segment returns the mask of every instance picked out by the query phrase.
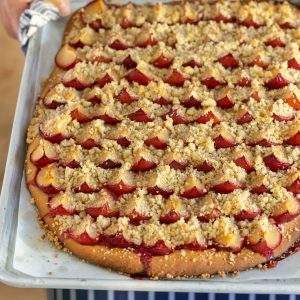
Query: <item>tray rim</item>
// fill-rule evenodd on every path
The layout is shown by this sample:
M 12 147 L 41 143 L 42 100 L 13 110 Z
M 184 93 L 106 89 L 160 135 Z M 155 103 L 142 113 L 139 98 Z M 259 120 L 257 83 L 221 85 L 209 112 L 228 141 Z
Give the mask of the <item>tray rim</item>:
M 0 281 L 11 286 L 22 287 L 64 288 L 81 289 L 104 289 L 125 290 L 148 291 L 174 291 L 209 292 L 222 293 L 227 292 L 254 293 L 279 293 L 283 294 L 300 293 L 300 279 L 271 280 L 267 280 L 235 282 L 200 280 L 143 280 L 93 279 L 54 278 L 42 277 L 33 277 L 17 271 L 12 268 L 11 261 L 11 254 L 15 244 L 15 231 L 18 223 L 14 221 L 18 213 L 19 198 L 22 176 L 15 176 L 16 170 L 19 174 L 23 173 L 25 151 L 25 130 L 27 126 L 21 122 L 24 109 L 29 109 L 26 106 L 26 91 L 28 88 L 28 82 L 32 82 L 30 86 L 36 93 L 35 83 L 38 82 L 32 76 L 34 73 L 34 66 L 40 54 L 41 44 L 43 29 L 40 29 L 34 37 L 30 40 L 24 66 L 12 128 L 4 175 L 0 199 Z M 14 201 L 10 200 L 14 194 Z

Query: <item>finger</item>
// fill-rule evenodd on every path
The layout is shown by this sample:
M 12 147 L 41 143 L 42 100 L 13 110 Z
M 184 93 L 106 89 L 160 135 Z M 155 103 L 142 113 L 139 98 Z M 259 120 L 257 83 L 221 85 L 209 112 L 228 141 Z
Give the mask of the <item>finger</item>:
M 9 36 L 13 38 L 17 38 L 18 34 L 19 20 L 20 12 L 23 8 L 24 10 L 23 3 L 19 2 L 18 1 L 17 5 L 12 8 L 10 7 L 9 2 L 5 1 L 1 3 L 0 12 L 0 20 L 2 20 L 3 25 L 5 29 Z
M 11 25 L 10 23 L 4 21 L 3 24 L 6 31 L 9 36 L 15 39 L 16 39 L 18 35 L 17 36 L 18 31 L 16 27 Z
M 70 12 L 70 5 L 69 0 L 50 0 L 51 3 L 55 5 L 58 9 L 60 13 L 62 16 L 66 16 L 70 14 L 71 10 Z
M 10 1 L 2 0 L 0 0 L 0 1 L 4 1 L 1 3 L 0 12 L 0 19 L 2 20 L 4 27 L 9 35 L 14 38 L 17 38 L 18 35 L 19 21 L 20 16 L 24 9 L 28 7 L 28 4 L 30 0 L 21 0 L 17 1 L 16 5 L 12 6 Z

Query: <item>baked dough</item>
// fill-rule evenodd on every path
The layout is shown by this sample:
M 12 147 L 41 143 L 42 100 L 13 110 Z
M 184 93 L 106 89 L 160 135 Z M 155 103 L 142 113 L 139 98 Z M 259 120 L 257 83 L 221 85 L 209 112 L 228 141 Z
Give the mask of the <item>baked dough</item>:
M 26 159 L 27 185 L 51 239 L 84 260 L 128 274 L 141 274 L 154 278 L 203 276 L 236 272 L 254 267 L 282 255 L 299 239 L 300 207 L 298 199 L 300 180 L 299 164 L 300 54 L 299 10 L 288 3 L 276 4 L 270 2 L 226 1 L 215 3 L 204 1 L 137 6 L 130 4 L 120 7 L 108 6 L 99 0 L 74 13 L 66 27 L 62 47 L 56 57 L 56 66 L 43 88 L 27 135 L 28 149 Z

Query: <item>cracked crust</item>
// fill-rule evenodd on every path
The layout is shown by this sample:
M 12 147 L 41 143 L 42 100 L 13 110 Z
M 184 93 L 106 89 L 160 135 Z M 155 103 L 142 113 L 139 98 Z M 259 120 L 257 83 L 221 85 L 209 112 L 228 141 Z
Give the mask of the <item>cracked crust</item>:
M 237 255 L 227 251 L 203 250 L 204 251 L 177 250 L 170 255 L 156 256 L 152 257 L 147 268 L 147 275 L 153 278 L 205 276 L 220 273 L 230 273 L 245 270 L 259 265 L 267 261 L 265 257 L 248 249 L 243 248 Z M 48 195 L 35 185 L 35 177 L 38 169 L 30 160 L 30 156 L 38 143 L 40 136 L 29 144 L 26 159 L 26 168 L 27 184 L 34 201 L 37 207 L 39 215 L 45 223 L 47 228 L 53 236 L 53 240 L 60 240 L 64 247 L 71 251 L 73 254 L 86 261 L 124 273 L 131 274 L 145 273 L 145 267 L 141 260 L 140 255 L 130 250 L 117 248 L 110 248 L 106 246 L 98 245 L 90 246 L 82 245 L 72 239 L 60 236 L 52 218 L 46 215 L 49 213 L 48 202 Z M 283 236 L 280 244 L 274 252 L 274 257 L 279 257 L 291 247 L 300 238 L 300 215 L 292 221 L 282 225 Z M 56 84 L 61 80 L 64 71 L 55 66 L 49 78 L 45 83 L 42 90 L 41 98 Z M 67 25 L 64 35 L 63 44 L 68 33 L 75 27 L 79 28 L 83 26 L 80 17 L 81 9 L 74 13 Z M 85 10 L 90 12 L 103 10 L 104 6 L 102 1 L 95 1 L 86 7 Z

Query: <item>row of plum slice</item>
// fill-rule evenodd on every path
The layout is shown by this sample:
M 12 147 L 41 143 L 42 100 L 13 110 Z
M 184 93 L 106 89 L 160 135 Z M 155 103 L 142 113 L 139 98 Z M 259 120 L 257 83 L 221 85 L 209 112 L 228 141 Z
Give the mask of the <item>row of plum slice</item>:
M 96 79 L 95 82 L 88 82 L 83 78 L 72 77 L 72 74 L 68 74 L 62 78 L 65 86 L 74 88 L 80 90 L 90 87 L 95 84 L 101 88 L 114 80 L 111 76 L 106 73 L 103 77 Z M 138 65 L 132 59 L 129 54 L 124 60 L 122 64 L 129 70 L 125 77 L 126 80 L 130 83 L 134 82 L 140 85 L 147 86 L 153 79 L 149 77 L 135 67 Z M 56 63 L 60 68 L 67 69 L 73 68 L 79 60 L 77 58 L 76 50 L 66 45 L 58 52 L 56 59 Z M 176 87 L 183 87 L 184 84 L 190 80 L 176 69 L 171 69 L 164 82 Z M 289 83 L 279 72 L 276 76 L 265 83 L 265 87 L 268 89 L 279 89 L 288 85 Z M 212 77 L 208 77 L 201 80 L 201 84 L 205 85 L 209 89 L 214 89 L 228 84 L 226 82 L 222 82 Z M 232 54 L 228 54 L 223 57 L 220 60 L 226 68 L 238 67 L 238 64 Z M 163 68 L 168 66 L 172 61 L 168 58 L 162 55 L 152 63 L 157 67 Z M 288 61 L 288 67 L 293 69 L 300 70 L 300 63 L 295 60 L 297 59 L 292 59 Z M 236 84 L 240 86 L 251 86 L 251 80 L 247 78 L 243 78 Z M 253 65 L 265 66 L 258 58 L 249 66 Z M 192 60 L 183 65 L 185 66 L 196 66 L 198 63 Z M 100 62 L 106 61 L 103 58 L 99 58 Z
M 145 39 L 142 43 L 138 43 L 134 45 L 130 45 L 126 44 L 119 39 L 114 40 L 109 46 L 110 48 L 115 50 L 120 51 L 126 50 L 130 48 L 143 48 L 152 47 L 158 44 L 160 42 L 159 41 L 151 37 Z M 235 60 L 231 54 L 231 57 L 223 57 L 218 60 L 225 68 L 237 68 L 239 64 L 238 63 L 236 59 Z M 267 46 L 269 46 L 273 48 L 284 48 L 286 45 L 286 43 L 278 38 L 273 38 L 275 39 L 270 39 L 263 43 Z M 69 45 L 75 48 L 80 48 L 86 46 L 84 43 L 79 40 L 75 43 L 70 42 Z M 172 47 L 175 48 L 176 44 L 173 44 Z
M 184 24 L 188 24 L 195 25 L 202 21 L 214 21 L 218 23 L 222 22 L 223 23 L 232 23 L 249 28 L 251 27 L 255 29 L 266 25 L 263 23 L 259 24 L 249 17 L 247 19 L 241 20 L 235 16 L 226 16 L 219 14 L 211 18 L 207 17 L 205 19 L 200 15 L 193 19 L 187 18 L 185 17 L 177 23 Z M 104 25 L 101 19 L 99 18 L 87 23 L 90 27 L 97 31 L 100 29 L 110 29 L 110 27 Z M 124 29 L 135 27 L 139 28 L 143 26 L 139 24 L 139 26 L 132 21 L 125 17 L 118 24 Z M 281 29 L 295 29 L 296 26 L 289 22 L 282 22 L 278 24 Z M 87 24 L 84 20 L 84 16 L 82 14 L 81 19 L 86 26 Z
M 49 167 L 59 165 L 53 165 L 53 163 L 58 161 L 55 153 L 39 146 L 32 152 L 30 159 L 40 170 L 37 174 L 35 181 L 42 190 L 49 194 L 55 194 L 60 192 L 61 188 L 54 183 L 46 184 L 43 180 Z M 244 184 L 227 181 L 210 187 L 196 186 L 190 187 L 181 194 L 182 197 L 189 199 L 200 197 L 205 195 L 209 189 L 213 190 L 214 192 L 227 194 L 232 192 L 236 189 L 245 188 Z M 272 153 L 264 158 L 265 164 L 274 171 L 285 170 L 291 165 L 279 161 Z M 108 188 L 116 194 L 121 195 L 133 192 L 136 188 L 136 186 L 127 184 L 121 180 L 118 184 L 108 184 Z M 153 163 L 141 158 L 137 163 L 132 166 L 132 171 L 137 172 L 144 172 L 152 169 Z M 241 167 L 248 173 L 254 171 L 253 165 L 243 156 L 242 156 L 234 161 L 237 165 Z M 173 194 L 173 190 L 165 190 L 156 186 L 148 187 L 148 193 L 155 195 L 159 194 L 166 198 Z M 75 189 L 76 192 L 91 193 L 98 191 L 99 189 L 88 185 L 87 183 L 83 183 L 81 186 Z M 207 173 L 213 170 L 212 165 L 205 161 L 196 166 L 197 170 Z M 295 180 L 287 189 L 295 194 L 299 194 L 300 184 L 299 180 Z M 174 169 L 183 171 L 188 165 L 173 160 L 169 165 Z M 109 159 L 100 164 L 106 169 L 119 167 L 116 162 Z M 252 187 L 251 192 L 257 194 L 259 194 L 270 191 L 263 185 Z M 67 165 L 70 167 L 80 167 L 79 163 L 73 160 Z
M 115 99 L 124 104 L 130 104 L 137 100 L 137 97 L 128 92 L 126 88 L 123 88 L 119 93 L 115 95 Z M 227 95 L 215 99 L 217 106 L 222 109 L 229 109 L 235 106 L 235 102 L 233 98 Z M 187 97 L 181 101 L 181 105 L 186 108 L 190 108 L 194 107 L 196 109 L 202 108 L 202 104 L 200 99 L 195 98 L 194 96 L 189 96 L 191 97 Z M 285 100 L 290 106 L 296 110 L 300 110 L 300 101 L 291 93 L 284 96 Z M 48 98 L 43 100 L 43 102 L 46 107 L 51 109 L 55 109 L 61 105 L 67 104 L 63 99 L 59 102 Z M 153 102 L 162 106 L 167 106 L 172 105 L 173 101 L 169 99 L 163 97 L 159 97 Z M 92 95 L 88 97 L 87 96 L 86 101 L 90 102 L 95 105 L 101 103 L 100 96 Z M 251 80 L 247 78 L 242 78 L 238 83 L 239 86 L 244 87 L 251 87 Z M 259 102 L 260 99 L 258 94 L 253 92 L 251 95 L 252 98 Z M 110 75 L 106 75 L 104 77 L 107 84 L 113 81 L 109 76 Z M 243 102 L 247 102 L 246 98 Z
M 124 87 L 115 97 L 116 100 L 123 104 L 130 104 L 138 100 L 136 96 L 131 95 Z M 186 98 L 181 101 L 181 105 L 186 108 L 190 108 L 194 107 L 196 109 L 202 109 L 202 101 L 192 96 Z M 229 109 L 234 107 L 235 103 L 234 99 L 226 95 L 224 97 L 216 99 L 216 103 L 218 108 L 225 109 Z M 63 99 L 59 101 L 44 98 L 43 103 L 47 108 L 51 109 L 55 109 L 60 106 L 64 105 L 68 102 Z M 89 121 L 93 117 L 89 118 L 88 116 L 78 116 L 80 115 L 84 115 L 84 112 L 80 111 L 80 107 L 76 112 L 72 112 L 74 115 L 74 119 L 77 119 L 80 123 L 84 123 Z M 153 102 L 162 106 L 170 106 L 173 104 L 172 100 L 167 99 L 163 97 L 159 97 Z M 291 102 L 288 102 L 290 106 L 296 110 L 300 110 L 300 102 L 296 97 L 285 100 Z M 101 102 L 101 98 L 98 96 L 91 96 L 85 100 L 95 105 L 102 103 Z
M 142 35 L 137 35 L 136 41 L 131 44 L 127 44 L 120 39 L 116 39 L 108 45 L 110 48 L 118 51 L 122 51 L 131 48 L 144 48 L 156 46 L 159 42 L 164 43 L 168 46 L 175 48 L 176 46 L 176 41 L 173 41 L 170 45 L 170 43 L 166 37 L 164 40 L 159 40 L 154 37 L 152 33 L 146 34 L 142 32 Z M 69 45 L 75 48 L 81 48 L 85 46 L 91 46 L 93 41 L 93 33 L 87 30 L 83 33 L 80 33 L 68 42 Z M 273 38 L 269 38 L 268 40 L 264 41 L 264 45 L 268 47 L 269 46 L 273 48 L 283 48 L 286 46 L 286 42 L 277 37 Z M 243 40 L 241 43 L 245 43 Z M 235 67 L 234 65 L 229 67 Z
M 222 194 L 227 194 L 232 192 L 237 189 L 244 189 L 245 185 L 241 183 L 234 181 L 228 181 L 216 184 L 209 187 L 197 186 L 190 187 L 181 194 L 181 196 L 187 199 L 191 199 L 201 197 L 205 195 L 209 190 Z M 43 179 L 46 171 L 44 167 L 38 171 L 35 180 L 36 184 L 47 194 L 55 194 L 59 193 L 63 189 L 55 182 L 45 183 Z M 120 196 L 124 194 L 131 193 L 136 190 L 136 186 L 131 183 L 127 183 L 121 180 L 117 183 L 108 183 L 104 185 L 106 187 L 115 194 Z M 173 189 L 166 190 L 157 186 L 148 187 L 148 192 L 153 195 L 161 195 L 167 199 L 173 193 Z M 74 189 L 75 192 L 88 193 L 93 193 L 99 191 L 102 187 L 95 187 L 91 186 L 84 182 L 78 187 Z M 252 187 L 250 191 L 254 194 L 258 194 L 269 193 L 269 189 L 265 185 L 261 183 L 260 185 Z M 291 185 L 287 187 L 288 190 L 296 195 L 300 194 L 300 182 L 298 178 Z
M 196 241 L 173 248 L 175 249 L 168 248 L 162 240 L 157 241 L 153 246 L 147 246 L 143 245 L 139 246 L 127 241 L 121 233 L 118 233 L 114 235 L 101 235 L 95 238 L 91 238 L 86 231 L 79 235 L 74 234 L 70 229 L 64 233 L 64 238 L 71 238 L 83 245 L 94 245 L 99 244 L 111 247 L 126 248 L 131 248 L 136 250 L 140 253 L 145 252 L 152 255 L 164 255 L 169 254 L 175 250 L 184 249 L 198 251 L 211 248 L 222 250 L 232 251 L 238 253 L 244 246 L 267 257 L 272 256 L 272 250 L 276 248 L 281 242 L 281 236 L 280 229 L 271 223 L 272 224 L 267 232 L 256 232 L 250 233 L 250 235 L 242 239 L 237 239 L 229 246 L 222 244 L 222 242 L 213 240 L 210 245 L 204 244 L 200 244 Z M 279 218 L 281 217 L 281 222 L 278 222 L 279 224 L 291 221 L 292 220 L 299 215 L 300 209 L 299 202 L 296 202 L 297 213 L 291 214 L 288 212 L 284 212 Z M 148 218 L 143 218 L 137 214 L 133 213 L 133 224 L 138 225 Z M 174 223 L 180 219 L 171 214 L 164 219 L 167 221 L 168 217 L 170 222 L 165 222 L 168 224 Z M 248 215 L 250 218 L 251 212 L 242 212 L 241 214 Z M 211 220 L 217 218 L 218 214 L 214 216 L 209 216 Z M 251 216 L 250 220 L 254 219 L 258 214 Z M 207 222 L 208 220 L 203 219 L 199 221 Z
M 58 52 L 55 59 L 57 66 L 63 69 L 67 70 L 74 67 L 76 63 L 81 62 L 77 55 L 76 49 L 66 43 Z M 232 53 L 228 52 L 225 56 L 220 57 L 215 61 L 222 64 L 224 68 L 229 69 L 234 69 L 239 67 L 241 63 L 234 57 Z M 159 57 L 157 57 L 151 61 L 152 65 L 160 69 L 167 69 L 172 65 L 174 58 L 172 57 L 161 54 Z M 267 63 L 262 61 L 259 56 L 251 62 L 245 64 L 243 63 L 242 65 L 249 67 L 256 65 L 264 69 L 265 69 L 270 65 Z M 127 70 L 135 68 L 137 64 L 131 57 L 129 54 L 121 63 Z M 106 56 L 96 56 L 92 58 L 92 62 L 103 63 L 110 63 L 114 60 L 110 57 Z M 300 70 L 300 63 L 294 58 L 292 58 L 287 61 L 288 67 L 296 70 Z M 182 64 L 183 67 L 189 67 L 193 68 L 202 66 L 202 64 L 193 59 L 189 60 Z M 110 46 L 115 48 L 119 47 L 125 50 L 125 46 L 121 47 L 122 43 L 118 40 Z M 267 43 L 275 45 L 275 40 L 273 40 Z
M 102 119 L 107 125 L 115 125 L 121 122 L 124 117 L 129 119 L 132 121 L 142 123 L 146 123 L 154 121 L 154 118 L 149 116 L 142 108 L 137 109 L 136 111 L 122 117 L 122 119 L 113 116 L 108 113 L 102 114 L 95 113 L 93 112 L 89 113 L 85 111 L 84 107 L 78 107 L 70 112 L 72 119 L 77 121 L 82 124 L 90 122 L 97 119 Z M 221 115 L 217 112 L 215 113 L 210 110 L 201 114 L 191 120 L 191 116 L 187 117 L 176 108 L 173 108 L 170 104 L 166 107 L 170 107 L 166 113 L 155 116 L 164 120 L 168 117 L 173 120 L 173 125 L 196 123 L 203 124 L 210 122 L 214 125 L 221 123 Z M 235 112 L 233 118 L 238 125 L 242 125 L 255 120 L 253 116 L 246 107 Z M 233 108 L 235 104 L 234 100 L 226 96 L 219 99 L 216 102 L 218 108 L 227 110 Z M 185 108 L 190 108 L 201 109 L 201 101 L 192 96 L 183 101 L 182 104 Z M 276 121 L 283 122 L 291 121 L 295 119 L 295 112 L 291 111 L 288 115 L 272 114 L 272 118 Z M 133 99 L 127 92 L 126 90 L 122 90 L 117 97 L 123 105 L 125 100 L 128 103 L 132 103 Z M 51 102 L 47 102 L 46 107 L 50 109 L 56 109 L 57 107 L 65 105 L 65 103 Z M 290 104 L 298 110 L 300 103 L 295 97 Z M 167 103 L 163 101 L 169 101 L 164 98 L 159 98 L 156 102 L 157 104 L 162 103 Z M 96 105 L 94 101 L 94 105 Z
M 215 149 L 230 148 L 240 145 L 232 139 L 227 137 L 220 134 L 213 139 Z M 67 136 L 60 133 L 52 135 L 44 132 L 41 132 L 42 136 L 51 143 L 55 143 L 59 144 L 64 140 L 74 138 L 71 136 Z M 157 149 L 167 149 L 167 141 L 157 136 L 146 140 L 145 143 L 148 146 L 152 146 Z M 251 147 L 259 146 L 264 147 L 270 147 L 274 145 L 280 145 L 275 143 L 271 142 L 266 139 L 261 139 L 253 141 L 245 141 L 245 144 Z M 84 149 L 91 149 L 95 147 L 101 148 L 101 144 L 92 138 L 87 137 L 86 140 L 78 142 Z M 291 136 L 286 138 L 283 145 L 300 146 L 300 132 L 296 132 Z M 119 145 L 125 148 L 129 146 L 132 142 L 126 137 L 121 136 L 115 140 Z
M 49 146 L 45 147 L 50 149 L 41 148 L 36 149 L 31 155 L 31 159 L 33 163 L 39 167 L 42 167 L 54 162 L 58 162 L 59 160 L 55 151 L 50 148 L 50 144 Z M 266 165 L 268 167 L 273 171 L 284 170 L 290 167 L 290 165 L 277 159 L 274 154 L 269 154 L 263 158 Z M 158 137 L 153 137 L 145 140 L 145 145 L 154 147 L 155 149 L 164 150 L 168 147 L 167 141 L 162 140 Z M 236 164 L 244 169 L 248 173 L 254 171 L 254 167 L 250 160 L 248 160 L 244 155 L 234 160 Z M 141 158 L 142 161 L 137 162 L 131 170 L 138 172 L 147 171 L 155 167 L 151 162 L 147 164 L 147 160 Z M 102 162 L 99 166 L 105 169 L 112 169 L 121 167 L 122 163 L 119 161 L 114 161 L 110 159 Z M 181 161 L 177 161 L 173 160 L 175 161 L 170 162 L 170 167 L 176 170 L 184 171 L 190 164 L 185 160 Z M 210 163 L 205 161 L 204 163 L 193 165 L 193 167 L 199 171 L 208 172 L 214 169 Z M 72 168 L 76 168 L 80 166 L 79 162 L 74 161 L 73 165 L 66 165 Z M 266 140 L 262 142 L 257 145 L 262 145 L 266 147 L 270 147 L 272 145 L 265 144 Z M 122 139 L 122 147 L 128 146 L 128 140 L 124 141 Z M 92 148 L 89 147 L 83 147 L 88 150 Z M 94 142 L 88 141 L 90 143 L 94 145 Z
M 202 251 L 208 249 L 215 249 L 221 251 L 230 251 L 234 253 L 239 253 L 244 248 L 248 248 L 254 252 L 259 253 L 267 258 L 271 258 L 274 249 L 278 247 L 282 239 L 281 230 L 275 227 L 267 234 L 266 234 L 258 241 L 249 237 L 238 241 L 236 245 L 229 247 L 223 247 L 220 243 L 212 241 L 212 245 L 203 245 L 198 243 L 197 241 L 182 245 L 172 249 L 172 248 L 167 247 L 163 240 L 159 240 L 153 246 L 137 245 L 126 240 L 121 233 L 114 235 L 102 235 L 96 238 L 92 238 L 85 232 L 80 235 L 76 235 L 69 231 L 64 233 L 64 238 L 71 238 L 82 245 L 104 245 L 108 247 L 126 248 L 135 251 L 140 254 L 150 256 L 148 257 L 167 255 L 177 250 L 181 250 L 183 249 L 195 251 Z
M 43 167 L 50 164 L 55 162 L 59 162 L 59 159 L 54 151 L 43 148 L 37 148 L 31 155 L 31 160 L 35 165 L 39 167 Z M 270 170 L 274 172 L 286 170 L 292 166 L 292 164 L 279 160 L 274 154 L 269 154 L 265 156 L 264 155 L 263 160 L 265 164 Z M 156 163 L 150 160 L 140 157 L 138 161 L 137 161 L 132 165 L 131 170 L 135 172 L 144 172 L 149 171 L 157 167 Z M 248 173 L 255 171 L 254 167 L 251 161 L 244 156 L 240 156 L 234 160 L 235 164 L 241 167 Z M 113 169 L 122 167 L 122 162 L 118 160 L 107 159 L 99 164 L 99 167 L 106 169 Z M 174 160 L 169 163 L 169 165 L 171 168 L 176 170 L 183 171 L 190 165 L 186 160 L 180 161 Z M 214 170 L 213 166 L 209 162 L 205 161 L 204 162 L 194 165 L 195 169 L 206 173 Z M 145 141 L 146 145 L 154 146 L 158 149 L 165 149 L 166 144 L 165 144 L 157 138 L 152 138 Z M 80 165 L 80 163 L 74 160 L 70 164 L 70 162 L 65 165 L 64 163 L 60 164 L 67 166 L 71 168 L 78 168 Z
M 115 94 L 114 99 L 119 102 L 123 104 L 129 105 L 138 100 L 138 97 L 134 95 L 124 87 L 119 93 Z M 191 95 L 190 97 L 185 97 L 180 101 L 180 105 L 186 108 L 192 108 L 199 109 L 203 108 L 201 100 Z M 231 97 L 227 95 L 221 97 L 215 97 L 216 106 L 222 109 L 229 109 L 234 107 L 236 101 Z M 300 110 L 300 101 L 293 92 L 289 92 L 282 96 L 284 100 L 292 109 L 296 110 Z M 47 108 L 51 109 L 55 109 L 66 104 L 67 100 L 63 99 L 57 100 L 52 99 L 46 95 L 43 99 L 43 103 Z M 157 97 L 153 102 L 163 107 L 165 106 L 169 107 L 173 105 L 173 100 L 165 97 Z M 82 112 L 79 107 L 78 112 L 73 112 L 75 118 L 81 123 L 85 123 L 91 119 Z M 85 97 L 85 101 L 87 101 L 94 105 L 100 104 L 102 100 L 100 96 L 91 94 L 91 95 Z M 243 78 L 241 82 L 244 83 L 240 86 L 246 87 L 251 82 L 248 78 Z M 257 92 L 252 92 L 251 96 L 255 101 L 259 102 L 260 98 Z M 273 116 L 276 120 L 283 121 L 285 117 L 278 115 L 274 114 Z M 215 116 L 216 120 L 215 123 L 219 123 L 220 118 Z M 248 99 L 246 98 L 241 102 L 247 103 Z M 248 122 L 252 121 L 252 115 L 250 119 Z M 292 119 L 289 116 L 288 119 Z M 239 121 L 242 123 L 244 121 Z
M 56 153 L 51 144 L 46 144 L 37 146 L 31 154 L 30 158 L 33 164 L 35 164 L 38 168 L 42 168 L 50 164 L 60 162 L 59 158 Z M 195 169 L 201 172 L 207 173 L 214 170 L 214 168 L 209 161 L 203 161 L 197 164 L 189 163 L 184 160 L 174 160 L 169 163 L 170 167 L 175 170 L 184 171 L 187 167 L 192 165 Z M 263 160 L 266 166 L 273 172 L 286 170 L 291 167 L 291 164 L 280 160 L 273 154 L 269 154 L 263 157 Z M 158 166 L 153 162 L 146 159 L 141 156 L 132 166 L 131 170 L 135 172 L 146 172 Z M 246 156 L 240 156 L 234 160 L 234 163 L 245 170 L 248 174 L 255 171 L 253 164 Z M 113 169 L 122 167 L 122 161 L 117 160 L 108 159 L 100 163 L 99 167 L 106 169 Z M 158 149 L 165 149 L 165 143 L 157 138 L 146 139 L 145 143 L 148 145 L 154 146 Z M 67 163 L 60 163 L 59 165 L 71 168 L 76 168 L 80 167 L 80 162 L 73 160 Z M 128 146 L 127 141 L 121 140 L 123 146 Z M 261 141 L 262 145 L 268 146 L 265 141 Z
M 109 74 L 105 74 L 102 78 L 98 79 L 94 82 L 86 82 L 85 79 L 76 77 L 71 74 L 66 73 L 64 77 L 62 82 L 65 87 L 70 87 L 74 88 L 78 90 L 82 90 L 89 87 L 96 86 L 103 88 L 107 84 L 113 81 L 113 79 Z M 131 70 L 125 75 L 125 79 L 130 83 L 136 83 L 140 85 L 146 86 L 153 80 L 139 70 L 135 68 Z M 172 86 L 179 87 L 183 87 L 184 85 L 189 79 L 176 70 L 172 70 L 165 80 L 165 84 L 166 83 Z M 277 75 L 265 83 L 265 87 L 270 90 L 279 89 L 283 88 L 289 85 L 290 82 L 286 79 L 279 73 Z M 226 86 L 227 82 L 223 82 L 218 80 L 213 77 L 208 77 L 202 80 L 201 79 L 201 84 L 205 86 L 210 90 L 215 89 Z
M 102 193 L 107 199 L 107 203 L 100 202 L 84 209 L 87 214 L 96 219 L 99 215 L 106 217 L 128 217 L 131 224 L 138 225 L 150 219 L 151 215 L 148 213 L 143 213 L 136 211 L 134 207 L 130 212 L 125 213 L 119 210 L 111 204 L 109 204 L 110 201 L 115 202 L 125 194 L 115 193 L 116 189 L 112 190 L 110 184 L 107 187 L 102 189 Z M 297 195 L 299 195 L 300 180 L 298 179 L 291 185 L 298 186 L 298 194 L 293 198 L 288 199 L 284 202 L 278 204 L 271 214 L 271 218 L 278 224 L 287 223 L 300 214 L 300 204 Z M 180 212 L 173 209 L 161 214 L 159 220 L 162 224 L 170 224 L 176 222 L 181 218 L 183 218 L 187 221 L 191 217 L 189 212 L 185 211 Z M 57 215 L 73 215 L 80 212 L 73 209 L 66 209 L 61 204 L 55 207 L 51 207 L 52 199 L 55 199 L 56 194 L 50 195 L 49 206 L 50 211 L 48 215 L 54 217 Z M 234 215 L 235 221 L 253 220 L 263 212 L 258 208 L 252 208 L 247 210 L 242 210 Z M 197 217 L 200 222 L 208 222 L 216 219 L 222 215 L 222 213 L 219 208 L 215 207 L 210 209 L 210 211 L 197 213 Z M 181 193 L 181 198 L 183 202 L 189 199 L 194 199 L 194 196 L 197 196 L 197 201 L 202 201 L 199 193 L 200 191 L 195 187 L 194 187 Z M 173 191 L 165 191 L 156 187 L 149 187 L 147 193 L 157 195 L 157 192 L 164 191 L 164 195 L 166 200 L 172 195 Z

